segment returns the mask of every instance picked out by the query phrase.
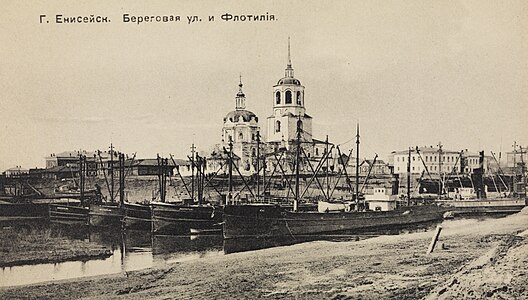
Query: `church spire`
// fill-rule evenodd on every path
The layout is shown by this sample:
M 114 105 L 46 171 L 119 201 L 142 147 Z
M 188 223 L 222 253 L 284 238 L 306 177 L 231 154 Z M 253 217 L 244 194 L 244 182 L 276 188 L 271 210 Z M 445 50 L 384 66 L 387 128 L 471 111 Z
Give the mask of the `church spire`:
M 285 70 L 285 77 L 294 78 L 294 71 L 292 67 L 291 59 L 290 42 L 290 37 L 288 37 L 288 62 L 287 67 Z
M 236 110 L 243 110 L 246 108 L 245 105 L 245 94 L 244 94 L 242 89 L 243 85 L 241 79 L 241 73 L 239 76 L 239 90 L 236 96 Z

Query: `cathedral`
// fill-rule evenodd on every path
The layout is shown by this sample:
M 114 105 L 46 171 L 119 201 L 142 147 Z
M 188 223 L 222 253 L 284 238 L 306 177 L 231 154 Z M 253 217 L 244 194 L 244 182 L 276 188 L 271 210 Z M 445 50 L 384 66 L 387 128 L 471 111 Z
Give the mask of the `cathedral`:
M 242 89 L 243 85 L 240 79 L 239 90 L 235 98 L 235 110 L 228 113 L 224 118 L 222 132 L 222 146 L 229 150 L 230 144 L 232 142 L 233 152 L 240 160 L 237 164 L 241 172 L 248 172 L 253 171 L 254 158 L 256 160 L 257 136 L 259 130 L 258 117 L 252 112 L 246 109 L 246 99 Z
M 268 156 L 267 171 L 275 164 L 272 153 L 280 149 L 286 149 L 287 153 L 284 158 L 290 165 L 289 171 L 293 171 L 291 161 L 295 159 L 295 152 L 297 141 L 297 127 L 301 129 L 300 141 L 306 157 L 311 161 L 314 167 L 324 155 L 328 146 L 325 142 L 312 138 L 312 117 L 306 113 L 305 104 L 305 89 L 299 79 L 295 78 L 291 61 L 290 44 L 288 39 L 288 59 L 284 76 L 273 87 L 273 113 L 267 119 L 266 135 L 265 140 L 261 139 L 259 152 L 261 156 Z M 234 162 L 242 174 L 247 175 L 256 173 L 257 147 L 257 136 L 261 133 L 257 115 L 246 109 L 246 97 L 242 89 L 243 85 L 240 79 L 238 92 L 235 98 L 235 110 L 228 113 L 223 120 L 222 135 L 222 143 L 217 145 L 208 161 L 208 172 L 215 172 L 218 168 L 223 169 L 221 173 L 227 172 L 226 165 L 227 158 L 224 149 L 228 150 L 232 143 Z M 299 170 L 308 171 L 303 162 Z

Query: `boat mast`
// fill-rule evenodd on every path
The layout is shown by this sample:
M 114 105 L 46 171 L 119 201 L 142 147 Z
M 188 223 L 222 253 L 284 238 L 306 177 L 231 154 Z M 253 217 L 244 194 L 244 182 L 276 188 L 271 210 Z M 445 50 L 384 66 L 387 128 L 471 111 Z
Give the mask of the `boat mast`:
M 525 164 L 524 159 L 523 157 L 526 152 L 525 150 L 524 152 L 522 146 L 520 146 L 521 164 L 521 176 L 522 188 L 521 192 L 524 197 L 526 197 L 526 183 Z
M 194 204 L 194 159 L 195 147 L 194 142 L 191 147 L 191 195 L 192 201 Z
M 299 118 L 297 122 L 297 137 L 296 142 L 297 146 L 296 153 L 296 164 L 295 169 L 296 173 L 295 190 L 295 196 L 293 206 L 293 211 L 297 211 L 298 210 L 299 196 L 300 196 L 299 191 L 299 165 L 301 145 L 300 138 L 301 140 L 301 126 L 302 122 L 299 114 Z
M 120 200 L 120 204 L 122 205 L 124 204 L 125 196 L 125 190 L 124 192 L 125 184 L 124 172 L 125 168 L 125 159 L 124 154 L 121 153 L 119 157 L 119 180 Z
M 443 146 L 440 141 L 438 145 L 439 149 L 438 151 L 439 153 L 438 157 L 439 159 L 438 164 L 439 168 L 438 173 L 439 178 L 439 182 L 438 187 L 439 187 L 438 194 L 438 199 L 440 199 L 443 191 L 443 186 L 442 177 L 441 172 L 442 174 L 442 148 Z
M 85 161 L 85 157 L 81 154 L 79 158 L 79 172 L 80 194 L 80 198 L 81 206 L 83 206 L 84 202 L 84 173 Z
M 408 152 L 407 172 L 407 206 L 410 206 L 410 202 L 411 194 L 410 190 L 411 184 L 411 147 L 409 147 Z
M 229 144 L 228 163 L 228 198 L 226 202 L 230 202 L 228 201 L 232 199 L 233 184 L 232 181 L 232 159 L 233 145 L 231 137 L 229 137 Z
M 259 176 L 260 172 L 260 133 L 258 130 L 256 134 L 257 147 L 257 151 L 256 155 L 257 157 L 256 166 L 257 174 L 256 172 L 257 191 L 257 201 L 260 201 L 260 180 Z
M 111 191 L 110 189 L 111 202 L 113 202 L 115 201 L 114 194 L 114 173 L 113 169 L 114 165 L 113 156 L 114 152 L 113 149 L 113 145 L 111 142 L 110 151 L 110 164 L 111 164 L 110 168 L 111 174 L 110 172 L 111 182 L 111 187 L 110 185 Z
M 326 170 L 325 174 L 326 180 L 326 193 L 328 199 L 329 197 L 329 179 L 328 175 L 329 165 L 328 155 L 330 154 L 327 154 L 326 165 Z M 326 135 L 325 146 L 325 153 L 328 153 L 329 149 L 328 148 L 328 135 Z
M 355 196 L 357 205 L 357 209 L 359 209 L 359 157 L 360 153 L 359 149 L 360 143 L 359 124 L 358 122 L 357 124 L 356 143 L 356 161 L 355 188 Z

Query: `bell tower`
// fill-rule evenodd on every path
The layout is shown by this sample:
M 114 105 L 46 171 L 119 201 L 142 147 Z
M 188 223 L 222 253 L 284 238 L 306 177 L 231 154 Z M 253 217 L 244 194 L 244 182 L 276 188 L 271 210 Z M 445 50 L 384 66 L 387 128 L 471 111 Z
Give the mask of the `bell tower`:
M 288 59 L 284 77 L 278 80 L 277 84 L 273 86 L 273 115 L 267 118 L 267 142 L 280 142 L 284 140 L 288 144 L 296 138 L 297 122 L 301 122 L 303 133 L 302 137 L 303 141 L 312 141 L 311 135 L 312 131 L 312 118 L 306 112 L 304 104 L 305 96 L 304 86 L 302 86 L 300 81 L 294 77 L 294 70 L 291 61 L 291 55 L 290 40 L 288 37 Z

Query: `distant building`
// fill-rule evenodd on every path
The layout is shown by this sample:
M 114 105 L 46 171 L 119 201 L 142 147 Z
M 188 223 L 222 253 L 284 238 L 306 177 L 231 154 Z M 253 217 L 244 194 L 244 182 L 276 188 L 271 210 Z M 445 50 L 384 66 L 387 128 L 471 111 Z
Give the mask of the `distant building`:
M 461 171 L 461 167 L 460 152 L 436 148 L 431 146 L 429 147 L 420 147 L 411 149 L 410 162 L 411 162 L 410 169 L 411 174 L 420 174 L 425 171 L 431 174 L 460 173 Z M 407 174 L 407 165 L 409 161 L 409 150 L 402 150 L 400 151 L 395 151 L 391 153 L 394 166 L 394 174 Z
M 27 175 L 29 174 L 29 170 L 21 167 L 22 166 L 17 166 L 6 170 L 4 173 L 6 177 L 16 177 L 20 176 Z
M 99 168 L 100 170 L 100 160 L 96 152 L 92 152 L 84 150 L 77 151 L 66 151 L 56 154 L 54 153 L 49 156 L 45 158 L 46 164 L 46 169 L 51 169 L 57 167 L 74 167 L 78 168 L 81 155 L 86 156 L 86 176 L 96 176 Z M 106 157 L 103 153 L 102 155 Z
M 55 180 L 70 179 L 75 179 L 79 177 L 79 170 L 78 165 L 69 165 L 67 166 L 56 166 L 49 168 L 44 169 L 40 174 L 42 179 L 51 179 Z
M 223 148 L 229 150 L 229 144 L 232 143 L 233 153 L 240 159 L 239 164 L 240 171 L 244 173 L 253 173 L 255 169 L 257 152 L 257 135 L 259 134 L 260 128 L 258 122 L 258 117 L 252 112 L 246 109 L 246 97 L 242 90 L 243 85 L 240 80 L 239 90 L 235 98 L 235 110 L 228 113 L 223 120 L 222 137 L 222 141 L 221 145 L 217 146 L 216 153 L 224 152 Z M 217 160 L 216 156 L 213 160 Z
M 473 174 L 474 170 L 480 168 L 480 154 L 476 153 L 470 152 L 466 149 L 467 150 L 462 151 L 462 173 L 469 174 Z M 482 167 L 485 174 L 490 173 L 497 174 L 499 168 L 498 164 L 492 156 L 486 155 L 485 154 Z

